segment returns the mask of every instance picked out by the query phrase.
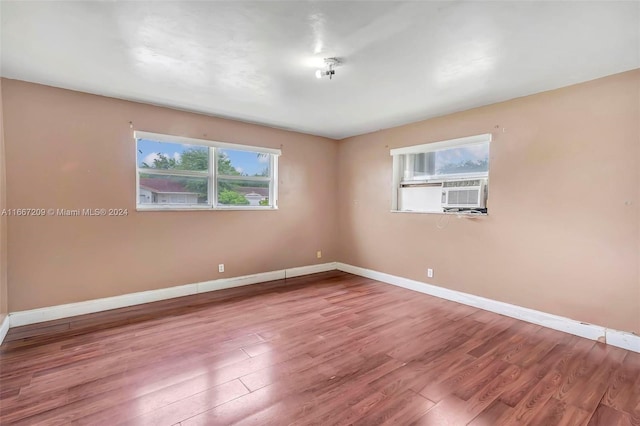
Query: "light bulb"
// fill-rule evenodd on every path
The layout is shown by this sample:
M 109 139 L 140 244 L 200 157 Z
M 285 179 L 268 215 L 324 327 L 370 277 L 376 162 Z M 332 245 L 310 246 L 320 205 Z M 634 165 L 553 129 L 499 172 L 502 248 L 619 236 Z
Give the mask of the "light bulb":
M 322 71 L 318 69 L 319 70 L 316 70 L 315 74 L 316 78 L 320 79 L 322 76 Z

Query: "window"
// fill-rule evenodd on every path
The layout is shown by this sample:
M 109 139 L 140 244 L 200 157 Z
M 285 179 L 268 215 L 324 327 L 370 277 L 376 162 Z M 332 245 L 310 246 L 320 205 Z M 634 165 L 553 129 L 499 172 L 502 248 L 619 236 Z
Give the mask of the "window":
M 443 212 L 452 211 L 472 213 L 487 213 L 487 205 L 489 164 L 489 154 L 491 138 L 490 134 L 474 136 L 390 150 L 393 160 L 393 201 L 392 210 L 397 211 L 430 212 Z
M 135 132 L 137 155 L 137 209 L 142 210 L 220 209 L 277 209 L 277 164 L 280 150 L 232 144 L 141 132 Z

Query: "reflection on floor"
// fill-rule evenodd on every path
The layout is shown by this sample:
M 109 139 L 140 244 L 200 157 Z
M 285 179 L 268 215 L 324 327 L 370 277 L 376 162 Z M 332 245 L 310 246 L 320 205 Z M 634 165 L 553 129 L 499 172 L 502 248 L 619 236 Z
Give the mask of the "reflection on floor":
M 341 272 L 335 271 L 198 295 L 12 329 L 0 349 L 0 423 L 109 424 L 189 425 L 198 424 L 360 424 L 497 425 L 501 424 L 580 425 L 640 424 L 640 355 L 506 317 Z

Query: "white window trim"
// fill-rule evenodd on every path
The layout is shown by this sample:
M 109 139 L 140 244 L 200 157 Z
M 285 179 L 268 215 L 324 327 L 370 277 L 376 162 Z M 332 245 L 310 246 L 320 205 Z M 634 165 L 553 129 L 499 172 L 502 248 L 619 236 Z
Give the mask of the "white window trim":
M 281 150 L 277 149 L 262 147 L 239 144 L 200 139 L 187 137 L 175 136 L 154 133 L 142 131 L 134 131 L 134 139 L 147 139 L 159 142 L 201 145 L 218 148 L 257 152 L 273 154 L 278 156 L 281 155 Z
M 408 182 L 404 182 L 400 176 L 401 160 L 401 155 L 410 154 L 418 154 L 453 148 L 461 146 L 466 146 L 485 143 L 490 143 L 493 135 L 489 133 L 429 143 L 399 148 L 391 149 L 390 152 L 393 161 L 392 166 L 392 201 L 391 212 L 396 213 L 417 213 L 440 214 L 451 214 L 451 212 L 419 211 L 399 210 L 398 201 L 400 185 Z M 472 179 L 478 177 L 484 177 L 488 178 L 488 172 L 483 173 L 461 174 L 453 174 L 435 178 L 411 181 L 410 183 L 418 184 L 426 182 L 443 182 L 448 180 L 467 179 Z M 456 213 L 463 216 L 466 213 Z M 486 213 L 481 215 L 487 215 Z
M 492 134 L 481 134 L 472 136 L 436 142 L 400 148 L 390 149 L 390 155 L 395 157 L 396 156 L 406 154 L 416 154 L 436 151 L 461 146 L 491 142 L 492 140 Z
M 160 134 L 142 131 L 134 131 L 134 144 L 136 151 L 136 211 L 208 211 L 215 210 L 219 211 L 230 210 L 278 210 L 277 192 L 278 182 L 278 159 L 281 154 L 281 150 L 277 149 L 229 143 L 193 138 Z M 137 142 L 140 138 L 160 142 L 205 146 L 211 148 L 218 148 L 209 150 L 209 164 L 214 166 L 205 171 L 140 169 L 137 159 Z M 208 178 L 208 196 L 212 204 L 140 204 L 140 172 L 149 174 Z M 220 205 L 217 201 L 217 178 L 252 181 L 269 182 L 269 200 L 272 200 L 272 205 L 266 206 L 238 206 Z M 269 154 L 271 177 L 248 176 L 228 176 L 224 175 L 218 176 L 217 171 L 217 161 L 218 149 L 229 149 L 239 151 L 248 151 Z

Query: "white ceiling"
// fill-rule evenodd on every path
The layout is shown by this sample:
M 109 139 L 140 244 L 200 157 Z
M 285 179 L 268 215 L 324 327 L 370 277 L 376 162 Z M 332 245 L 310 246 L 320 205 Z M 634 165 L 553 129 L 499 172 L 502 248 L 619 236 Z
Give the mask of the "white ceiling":
M 1 76 L 264 124 L 338 139 L 559 87 L 640 67 L 640 2 L 462 2 L 300 2 L 286 1 L 264 2 L 117 2 L 51 2 L 1 1 Z M 343 57 L 344 61 L 332 81 L 313 77 L 323 57 Z

